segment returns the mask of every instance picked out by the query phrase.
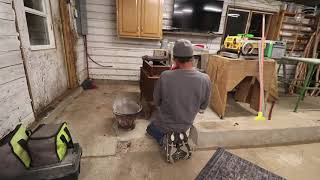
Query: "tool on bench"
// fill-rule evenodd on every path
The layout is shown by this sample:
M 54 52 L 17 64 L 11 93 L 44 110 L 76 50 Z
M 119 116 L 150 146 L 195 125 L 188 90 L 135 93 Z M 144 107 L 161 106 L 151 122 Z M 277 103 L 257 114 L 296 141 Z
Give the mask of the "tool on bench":
M 227 36 L 224 42 L 224 44 L 220 54 L 223 56 L 233 58 L 239 58 L 240 56 L 241 55 L 247 57 L 254 58 L 258 56 L 259 52 L 259 40 L 255 39 L 253 35 L 251 34 L 239 34 L 236 36 Z M 264 49 L 266 46 L 266 44 L 264 44 Z

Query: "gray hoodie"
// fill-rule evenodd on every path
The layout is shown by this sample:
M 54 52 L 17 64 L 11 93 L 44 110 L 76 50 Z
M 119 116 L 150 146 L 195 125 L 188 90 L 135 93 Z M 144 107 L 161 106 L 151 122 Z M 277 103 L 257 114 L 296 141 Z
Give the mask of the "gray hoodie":
M 186 70 L 178 69 L 163 72 L 160 77 L 155 87 L 154 94 L 154 102 L 157 107 L 157 112 L 151 117 L 151 121 L 159 128 L 164 132 L 173 131 L 180 132 L 184 132 L 188 130 L 192 125 L 195 118 L 200 109 L 205 110 L 209 103 L 211 88 L 211 83 L 208 75 L 197 71 L 198 70 Z

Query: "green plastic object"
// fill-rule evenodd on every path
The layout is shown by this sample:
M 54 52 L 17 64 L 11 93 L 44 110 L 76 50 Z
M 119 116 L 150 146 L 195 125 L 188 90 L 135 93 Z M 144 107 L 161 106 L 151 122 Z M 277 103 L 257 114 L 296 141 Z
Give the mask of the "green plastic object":
M 265 50 L 265 57 L 272 58 L 273 48 L 273 43 L 269 42 L 271 43 L 267 43 Z
M 19 125 L 17 130 L 14 135 L 10 141 L 10 144 L 12 147 L 14 154 L 19 158 L 26 168 L 29 168 L 31 163 L 31 160 L 29 154 L 27 150 L 23 144 L 27 141 L 29 137 L 26 130 L 26 127 L 22 125 Z
M 251 38 L 255 37 L 254 36 L 253 34 L 237 34 L 237 36 Z
M 69 131 L 67 125 L 67 123 L 63 123 L 63 124 L 58 134 L 57 135 L 56 140 L 57 154 L 60 161 L 65 157 L 68 147 L 68 143 L 69 145 L 72 141 Z M 65 138 L 60 138 L 63 137 Z

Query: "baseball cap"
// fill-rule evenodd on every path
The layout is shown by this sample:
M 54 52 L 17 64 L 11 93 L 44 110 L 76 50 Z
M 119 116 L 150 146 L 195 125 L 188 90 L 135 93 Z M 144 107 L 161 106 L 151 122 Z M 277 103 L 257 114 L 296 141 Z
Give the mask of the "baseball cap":
M 192 44 L 189 40 L 183 39 L 181 39 L 176 41 L 174 46 L 173 49 L 173 55 L 176 57 L 192 57 L 193 55 L 193 48 Z

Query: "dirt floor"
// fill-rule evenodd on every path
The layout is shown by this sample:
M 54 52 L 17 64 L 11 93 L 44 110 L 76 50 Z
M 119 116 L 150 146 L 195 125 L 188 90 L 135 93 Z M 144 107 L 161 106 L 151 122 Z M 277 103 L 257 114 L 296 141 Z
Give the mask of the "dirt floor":
M 98 89 L 85 91 L 71 102 L 56 118 L 55 122 L 68 121 L 75 142 L 79 142 L 83 149 L 80 178 L 82 180 L 131 179 L 194 179 L 213 154 L 215 150 L 196 151 L 191 159 L 186 161 L 181 161 L 172 165 L 168 164 L 161 158 L 158 145 L 149 137 L 145 133 L 145 129 L 148 124 L 148 120 L 138 119 L 136 122 L 136 128 L 132 131 L 128 131 L 118 130 L 114 128 L 112 108 L 112 104 L 115 99 L 124 96 L 136 99 L 139 97 L 139 89 L 137 84 L 127 84 L 119 83 L 115 84 L 105 83 L 98 83 Z M 288 146 L 242 149 L 231 149 L 230 151 L 277 174 L 289 179 L 319 179 L 320 175 L 320 143 Z M 307 106 L 307 110 L 303 110 L 295 116 L 303 118 L 303 114 L 309 114 L 308 117 L 312 118 L 319 119 L 319 111 L 310 111 Z M 253 116 L 252 112 L 245 112 L 244 115 L 242 111 L 234 110 L 229 118 L 233 118 L 240 114 L 242 116 L 246 115 Z M 293 105 L 294 99 L 288 101 L 280 108 L 289 109 L 293 109 Z M 276 110 L 274 114 L 280 114 L 285 116 L 287 112 Z M 210 112 L 208 116 L 214 116 Z

